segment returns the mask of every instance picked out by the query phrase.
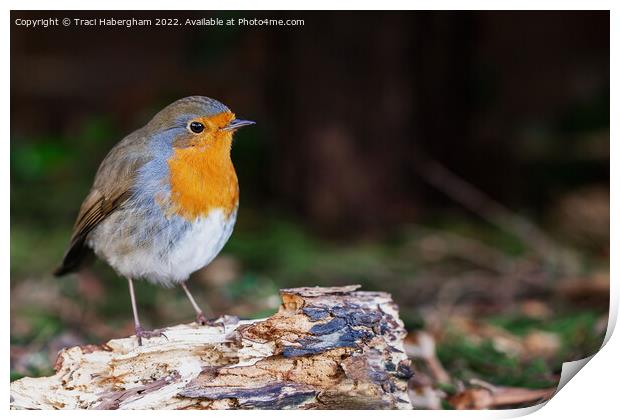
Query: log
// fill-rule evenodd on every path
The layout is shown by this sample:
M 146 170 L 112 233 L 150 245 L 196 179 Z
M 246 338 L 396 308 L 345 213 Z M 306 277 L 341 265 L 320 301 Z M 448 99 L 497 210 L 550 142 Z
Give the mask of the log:
M 411 409 L 406 383 L 413 374 L 402 343 L 406 333 L 395 304 L 388 293 L 357 291 L 359 286 L 284 289 L 280 292 L 282 303 L 277 313 L 266 319 L 243 320 L 230 316 L 220 317 L 212 326 L 201 326 L 194 323 L 169 327 L 164 330 L 165 336 L 145 340 L 141 348 L 134 337 L 114 339 L 102 345 L 84 345 L 60 350 L 55 366 L 56 374 L 49 377 L 20 379 L 11 383 L 11 409 Z

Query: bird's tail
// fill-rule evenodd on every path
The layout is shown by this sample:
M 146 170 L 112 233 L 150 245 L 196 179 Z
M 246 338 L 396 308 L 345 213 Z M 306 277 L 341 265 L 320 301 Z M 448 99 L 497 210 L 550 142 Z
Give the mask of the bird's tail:
M 89 261 L 92 260 L 93 252 L 85 243 L 84 239 L 77 238 L 77 240 L 72 241 L 72 242 L 65 254 L 61 263 L 53 272 L 53 276 L 59 277 L 77 271 Z

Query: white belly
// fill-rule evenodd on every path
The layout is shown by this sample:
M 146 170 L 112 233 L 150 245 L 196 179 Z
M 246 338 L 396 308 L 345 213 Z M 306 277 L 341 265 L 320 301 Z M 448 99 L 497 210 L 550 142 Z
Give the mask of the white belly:
M 167 263 L 163 269 L 167 278 L 171 278 L 173 283 L 181 282 L 185 280 L 194 272 L 208 265 L 220 252 L 232 234 L 236 218 L 236 214 L 231 214 L 229 218 L 220 210 L 214 210 L 209 213 L 208 217 L 204 217 L 197 220 L 185 236 L 169 254 L 167 259 Z M 167 267 L 171 267 L 172 269 L 165 270 Z
M 97 254 L 108 262 L 119 274 L 132 279 L 144 278 L 150 282 L 170 287 L 186 280 L 194 272 L 206 266 L 217 256 L 228 240 L 232 233 L 236 218 L 236 211 L 227 217 L 222 210 L 217 209 L 210 212 L 208 216 L 197 218 L 181 236 L 170 246 L 170 239 L 175 233 L 172 228 L 169 233 L 165 230 L 158 232 L 150 243 L 146 245 L 132 247 L 123 241 L 115 242 L 111 236 L 105 245 L 100 241 L 93 241 L 94 249 Z

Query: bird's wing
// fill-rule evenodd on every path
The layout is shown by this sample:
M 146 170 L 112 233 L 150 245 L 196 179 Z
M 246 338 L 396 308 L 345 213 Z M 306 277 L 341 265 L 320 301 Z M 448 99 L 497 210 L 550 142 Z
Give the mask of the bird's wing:
M 66 252 L 61 265 L 54 271 L 55 275 L 60 276 L 78 269 L 85 258 L 91 253 L 86 245 L 86 241 L 90 232 L 131 197 L 132 193 L 131 189 L 138 171 L 148 158 L 144 152 L 143 141 L 138 137 L 132 135 L 126 138 L 114 147 L 102 162 L 96 175 L 92 189 L 82 204 L 75 223 L 69 247 Z

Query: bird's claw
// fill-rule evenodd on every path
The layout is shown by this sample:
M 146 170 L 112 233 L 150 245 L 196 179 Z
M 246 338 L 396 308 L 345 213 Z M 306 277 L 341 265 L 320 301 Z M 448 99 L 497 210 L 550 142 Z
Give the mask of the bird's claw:
M 163 332 L 161 329 L 148 330 L 144 330 L 142 327 L 138 326 L 135 330 L 135 334 L 138 339 L 138 345 L 142 347 L 142 338 L 149 339 L 149 338 L 162 337 L 162 336 L 168 340 L 168 338 Z
M 196 315 L 196 323 L 203 326 L 208 324 L 209 322 L 209 321 L 202 312 L 201 312 Z
M 196 323 L 203 326 L 219 327 L 223 326 L 223 323 L 217 318 L 213 319 L 209 319 L 204 315 L 205 314 L 201 312 L 197 314 L 196 319 Z

